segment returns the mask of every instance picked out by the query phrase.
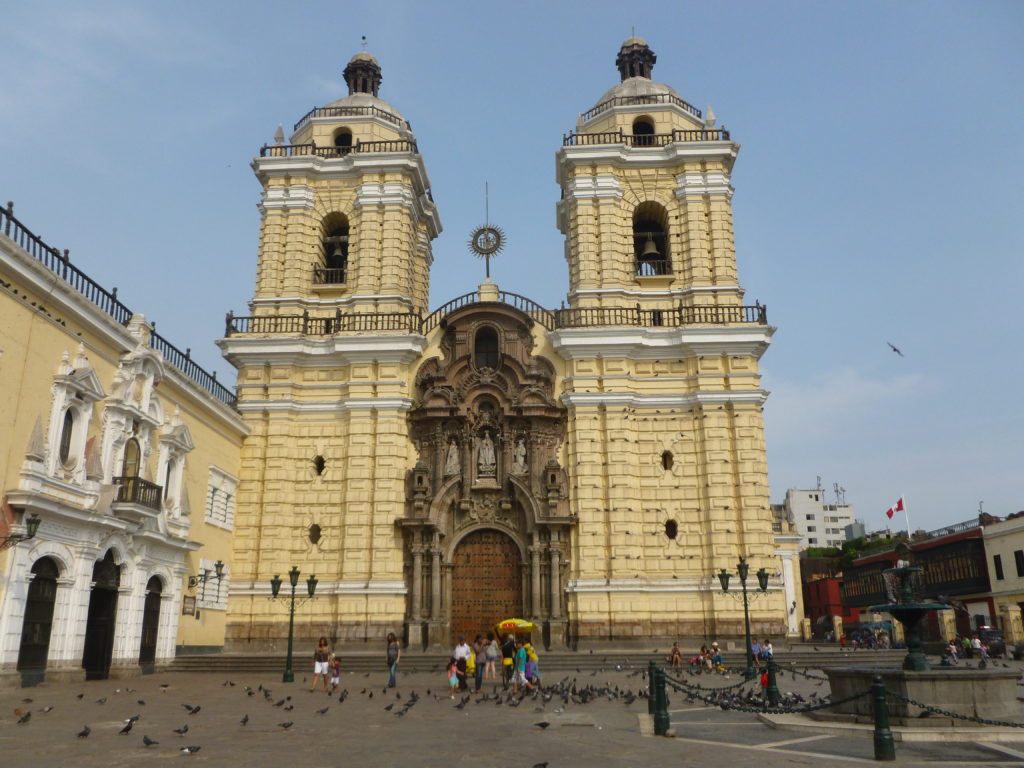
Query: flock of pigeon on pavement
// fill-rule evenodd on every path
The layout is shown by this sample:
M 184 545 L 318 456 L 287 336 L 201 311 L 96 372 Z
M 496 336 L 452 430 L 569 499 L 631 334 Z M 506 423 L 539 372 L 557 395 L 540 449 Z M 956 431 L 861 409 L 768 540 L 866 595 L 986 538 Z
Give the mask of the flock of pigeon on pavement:
M 584 706 L 595 701 L 619 702 L 627 707 L 648 697 L 646 667 L 629 672 L 626 679 L 637 678 L 637 689 L 612 684 L 580 683 L 578 677 L 565 676 L 553 685 L 538 687 L 519 696 L 494 684 L 489 692 L 462 695 L 454 701 L 446 689 L 439 692 L 427 687 L 423 696 L 413 689 L 405 696 L 398 690 L 365 687 L 357 694 L 370 702 L 377 695 L 383 711 L 399 718 L 405 717 L 424 700 L 436 706 L 446 703 L 456 710 L 485 706 L 514 708 L 527 704 L 541 717 L 549 711 L 556 716 L 570 708 Z M 203 711 L 201 705 L 182 703 L 184 723 L 164 734 L 142 724 L 142 711 L 125 719 L 119 735 L 142 735 L 142 749 L 162 747 L 161 740 L 176 742 L 175 748 L 184 755 L 196 755 L 203 747 L 188 743 L 191 718 Z M 249 710 L 259 706 L 279 711 L 276 728 L 287 732 L 300 718 L 292 695 L 278 696 L 268 687 L 242 685 L 243 701 L 251 702 L 249 706 L 240 706 L 239 728 L 245 728 L 250 721 Z M 762 700 L 757 684 L 717 690 L 713 686 L 702 686 L 697 694 L 681 693 L 688 701 L 720 706 L 724 709 L 745 706 L 761 706 Z M 315 710 L 311 717 L 325 717 L 332 708 L 340 709 L 350 697 L 349 688 L 329 693 L 331 703 Z M 808 700 L 796 693 L 785 692 L 780 706 L 798 706 L 825 700 L 812 692 Z M 20 725 L 29 724 L 33 716 L 33 710 L 19 708 L 15 710 Z M 79 739 L 88 739 L 92 731 L 88 724 L 76 734 Z M 541 730 L 548 728 L 552 722 L 540 718 L 533 726 Z M 622 672 L 632 667 L 628 664 L 615 664 L 615 671 Z M 54 706 L 46 706 L 35 711 L 44 717 Z M 108 697 L 96 699 L 94 705 L 106 705 Z M 229 680 L 221 685 L 227 688 L 236 688 L 236 683 Z M 171 686 L 166 683 L 160 685 L 161 692 L 167 694 Z M 133 693 L 134 689 L 125 687 L 114 693 Z M 137 707 L 145 707 L 146 701 L 137 698 Z M 23 704 L 33 704 L 33 698 L 24 698 Z M 533 768 L 546 768 L 547 763 L 538 763 Z M 605 669 L 590 672 L 592 678 Z M 80 693 L 76 698 L 81 701 L 86 694 Z

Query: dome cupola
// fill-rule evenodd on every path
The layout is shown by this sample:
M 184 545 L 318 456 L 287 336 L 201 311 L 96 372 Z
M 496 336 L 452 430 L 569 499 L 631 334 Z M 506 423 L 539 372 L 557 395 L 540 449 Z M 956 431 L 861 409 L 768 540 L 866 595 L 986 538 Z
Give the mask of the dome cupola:
M 361 51 L 353 56 L 343 72 L 343 76 L 349 88 L 349 95 L 360 93 L 369 94 L 376 97 L 382 80 L 381 69 L 376 58 L 365 51 Z
M 644 39 L 635 36 L 627 39 L 622 45 L 616 59 L 616 65 L 619 70 L 622 82 L 634 77 L 640 77 L 650 79 L 657 56 L 650 48 Z

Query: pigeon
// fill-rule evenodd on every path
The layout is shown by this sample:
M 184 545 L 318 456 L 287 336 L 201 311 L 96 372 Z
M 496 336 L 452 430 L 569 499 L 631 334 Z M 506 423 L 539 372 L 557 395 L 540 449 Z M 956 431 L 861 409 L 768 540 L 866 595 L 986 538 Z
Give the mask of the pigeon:
M 140 699 L 136 701 L 139 705 L 143 705 L 143 707 L 146 703 L 144 700 Z
M 172 731 L 182 736 L 190 729 L 187 723 L 182 726 L 180 729 L 175 729 Z
M 283 711 L 290 711 L 294 709 L 294 705 L 290 704 L 283 708 Z
M 394 703 L 391 703 L 384 707 L 384 711 L 390 711 L 393 709 Z
M 888 346 L 897 354 L 901 357 L 905 357 L 901 350 L 899 349 L 890 342 L 887 342 Z
M 191 710 L 193 709 L 193 705 L 185 703 L 181 704 L 181 706 L 186 710 Z
M 317 714 L 321 715 L 325 715 L 328 711 L 329 710 L 329 706 L 321 709 L 317 710 Z
M 248 713 L 247 715 L 246 713 L 240 721 L 240 724 L 244 726 L 248 723 L 249 719 Z
M 182 754 L 195 754 L 202 748 L 199 746 L 188 746 L 179 748 Z
M 202 706 L 198 705 L 189 710 L 189 715 L 193 715 L 199 712 Z
M 101 705 L 106 703 L 107 699 L 106 697 L 102 697 L 94 702 Z
M 549 764 L 548 761 L 544 761 L 544 762 L 537 763 L 531 768 L 547 768 Z
M 135 721 L 129 720 L 127 723 L 119 732 L 120 735 L 125 735 L 129 733 L 132 729 Z
M 20 724 L 26 724 L 31 718 L 31 712 L 27 712 L 17 721 L 19 725 Z
M 31 698 L 25 698 L 21 701 L 24 703 L 33 703 L 33 699 Z
M 274 704 L 273 706 L 276 707 L 281 707 L 286 703 L 286 699 L 282 699 Z
M 287 721 L 282 723 L 278 723 L 278 726 L 285 730 L 288 730 L 294 723 L 291 721 Z
M 84 695 L 84 693 L 80 693 L 78 694 L 77 694 L 76 698 L 80 700 L 83 699 Z
M 153 746 L 154 745 L 158 745 L 158 742 L 149 738 L 148 735 L 143 735 L 143 742 L 145 747 Z
M 45 707 L 40 710 L 43 713 L 48 713 L 54 709 L 55 708 L 51 705 Z
M 82 731 L 78 732 L 77 735 L 78 738 L 87 738 L 91 732 L 91 729 L 87 725 L 83 727 Z
M 542 729 L 542 730 L 548 728 L 551 724 L 551 723 L 547 721 L 543 721 L 541 722 L 535 723 L 534 725 Z
M 247 696 L 254 696 L 256 693 L 257 692 L 251 689 L 247 691 Z
M 141 715 L 140 714 L 136 714 L 126 719 L 125 722 L 132 722 L 132 723 L 136 722 L 140 719 Z

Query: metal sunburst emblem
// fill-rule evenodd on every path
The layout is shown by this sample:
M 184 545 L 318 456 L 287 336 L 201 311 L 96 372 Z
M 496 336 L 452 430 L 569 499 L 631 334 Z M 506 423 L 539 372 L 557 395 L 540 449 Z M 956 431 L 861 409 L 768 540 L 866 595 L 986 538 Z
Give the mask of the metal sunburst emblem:
M 488 224 L 477 228 L 472 233 L 468 245 L 472 253 L 481 258 L 493 257 L 503 249 L 505 242 L 505 235 L 501 228 L 494 225 Z

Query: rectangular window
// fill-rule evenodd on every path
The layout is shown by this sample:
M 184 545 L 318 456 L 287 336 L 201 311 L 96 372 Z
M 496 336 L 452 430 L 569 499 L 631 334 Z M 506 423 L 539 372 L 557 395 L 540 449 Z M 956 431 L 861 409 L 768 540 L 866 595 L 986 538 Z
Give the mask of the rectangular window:
M 809 538 L 808 541 L 809 545 L 816 545 L 817 543 L 817 539 L 815 538 Z
M 997 580 L 1004 580 L 1004 575 L 1001 557 L 1001 555 L 997 554 L 993 557 L 995 575 Z
M 810 532 L 816 532 L 816 526 L 807 526 L 807 531 Z
M 815 515 L 813 514 L 806 514 L 805 516 L 806 520 L 815 520 Z
M 205 521 L 210 524 L 228 530 L 232 530 L 235 510 L 235 500 L 238 483 L 238 479 L 218 468 L 211 466 L 207 493 Z
M 1014 553 L 1017 576 L 1020 577 L 1024 577 L 1024 550 L 1016 550 Z
M 224 563 L 222 579 L 216 578 L 215 560 L 205 559 L 200 559 L 200 575 L 206 570 L 207 580 L 196 587 L 196 605 L 201 609 L 226 611 L 227 607 L 228 590 L 230 578 L 229 574 L 230 570 L 228 565 Z

